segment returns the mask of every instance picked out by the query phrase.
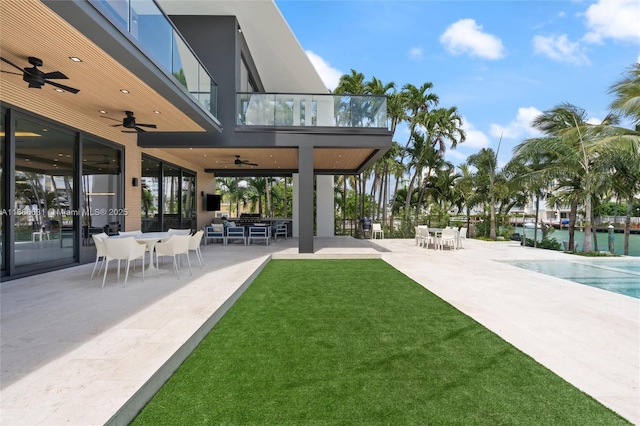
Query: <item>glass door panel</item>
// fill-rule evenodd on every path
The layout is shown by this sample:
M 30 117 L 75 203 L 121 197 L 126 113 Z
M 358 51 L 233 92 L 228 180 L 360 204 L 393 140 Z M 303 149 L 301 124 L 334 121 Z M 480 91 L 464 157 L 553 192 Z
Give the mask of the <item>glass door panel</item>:
M 15 239 L 15 266 L 18 267 L 60 260 L 74 261 L 75 237 L 74 217 L 80 213 L 74 203 L 75 147 L 75 135 L 54 129 L 47 125 L 24 119 L 17 119 L 15 136 L 15 209 L 21 213 L 16 215 L 14 223 Z

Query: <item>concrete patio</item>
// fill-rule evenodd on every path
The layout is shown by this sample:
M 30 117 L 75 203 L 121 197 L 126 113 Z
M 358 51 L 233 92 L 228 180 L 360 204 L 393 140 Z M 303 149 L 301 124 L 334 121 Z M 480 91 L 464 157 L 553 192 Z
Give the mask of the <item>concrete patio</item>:
M 206 266 L 202 270 L 192 255 L 193 276 L 183 273 L 180 280 L 172 274 L 130 279 L 126 287 L 115 281 L 115 271 L 110 269 L 104 290 L 100 288 L 101 279 L 88 280 L 94 265 L 90 264 L 2 283 L 0 303 L 1 373 L 0 423 L 10 425 L 53 425 L 126 424 L 243 292 L 270 258 L 381 258 L 579 388 L 634 423 L 640 424 L 640 300 L 517 268 L 496 260 L 569 259 L 571 255 L 523 247 L 511 242 L 491 243 L 467 239 L 464 249 L 439 251 L 414 246 L 414 239 L 358 240 L 349 237 L 315 238 L 316 254 L 299 255 L 295 238 L 269 245 L 211 245 L 201 247 Z

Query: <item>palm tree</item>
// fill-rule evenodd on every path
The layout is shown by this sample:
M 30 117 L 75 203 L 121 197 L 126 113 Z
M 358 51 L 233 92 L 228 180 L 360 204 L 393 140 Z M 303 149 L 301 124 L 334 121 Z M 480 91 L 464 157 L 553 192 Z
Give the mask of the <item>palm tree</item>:
M 591 230 L 592 204 L 592 197 L 597 181 L 589 171 L 597 154 L 597 149 L 603 137 L 602 129 L 587 123 L 587 116 L 585 110 L 568 103 L 563 103 L 550 110 L 546 111 L 534 119 L 532 125 L 547 137 L 528 139 L 514 149 L 515 154 L 529 159 L 543 154 L 548 159 L 544 172 L 548 178 L 557 180 L 559 189 L 563 188 L 571 194 L 570 201 L 569 246 L 573 248 L 575 225 L 575 220 L 578 204 L 583 200 L 585 207 L 585 232 L 583 246 L 583 252 L 592 252 Z M 609 121 L 613 122 L 615 117 L 610 117 Z
M 494 240 L 497 239 L 496 224 L 496 210 L 495 212 L 497 194 L 496 177 L 498 173 L 497 166 L 497 153 L 490 148 L 482 148 L 479 152 L 468 157 L 467 164 L 473 166 L 477 169 L 476 178 L 476 187 L 478 194 L 482 194 L 484 199 L 489 202 L 490 216 L 490 238 Z
M 625 221 L 624 238 L 624 254 L 629 255 L 629 245 L 630 223 L 633 207 L 634 196 L 640 192 L 640 151 L 632 143 L 628 143 L 626 148 L 617 146 L 612 146 L 604 149 L 597 161 L 596 167 L 609 173 L 611 177 L 610 182 L 613 189 L 616 193 L 627 201 L 627 208 Z
M 631 118 L 633 122 L 637 127 L 640 122 L 640 63 L 636 63 L 624 76 L 622 79 L 617 82 L 608 91 L 616 96 L 610 107 L 613 112 L 621 114 L 624 117 Z

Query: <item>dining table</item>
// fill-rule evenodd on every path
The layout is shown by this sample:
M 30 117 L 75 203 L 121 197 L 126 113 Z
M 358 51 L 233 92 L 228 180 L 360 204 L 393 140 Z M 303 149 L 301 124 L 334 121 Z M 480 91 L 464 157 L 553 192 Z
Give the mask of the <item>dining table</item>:
M 155 231 L 153 232 L 149 232 L 132 235 L 122 235 L 112 236 L 108 238 L 119 238 L 132 237 L 138 242 L 146 244 L 148 250 L 150 254 L 149 263 L 145 268 L 145 275 L 149 276 L 156 274 L 156 268 L 153 261 L 153 255 L 156 243 L 168 240 L 174 233 Z M 158 272 L 161 273 L 168 272 L 159 270 Z

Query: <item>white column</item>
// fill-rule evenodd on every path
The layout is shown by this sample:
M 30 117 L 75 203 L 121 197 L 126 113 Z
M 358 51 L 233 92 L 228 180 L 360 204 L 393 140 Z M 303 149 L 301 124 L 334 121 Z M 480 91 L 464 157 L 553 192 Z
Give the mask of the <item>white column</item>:
M 333 175 L 316 175 L 316 234 L 319 237 L 330 237 L 334 236 L 335 209 L 334 206 L 334 179 Z
M 296 173 L 292 173 L 292 198 L 293 196 L 292 205 L 292 236 L 298 239 L 299 235 L 299 175 Z

